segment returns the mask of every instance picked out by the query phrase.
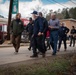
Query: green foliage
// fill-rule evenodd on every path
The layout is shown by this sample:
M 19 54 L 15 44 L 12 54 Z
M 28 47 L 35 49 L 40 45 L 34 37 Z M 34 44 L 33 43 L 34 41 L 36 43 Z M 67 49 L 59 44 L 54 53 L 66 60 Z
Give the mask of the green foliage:
M 70 18 L 68 10 L 66 8 L 65 13 L 64 19 L 69 19 Z
M 75 8 L 71 8 L 69 11 L 70 17 L 74 19 L 76 19 L 76 6 Z
M 57 9 L 59 10 L 54 12 L 56 13 L 58 18 L 61 19 L 67 19 L 71 18 L 76 19 L 76 7 L 72 8 L 69 8 L 71 9 L 65 8 L 61 9 L 63 10 Z M 48 21 L 50 19 L 49 15 L 50 17 L 51 12 L 50 10 L 50 12 L 46 17 Z

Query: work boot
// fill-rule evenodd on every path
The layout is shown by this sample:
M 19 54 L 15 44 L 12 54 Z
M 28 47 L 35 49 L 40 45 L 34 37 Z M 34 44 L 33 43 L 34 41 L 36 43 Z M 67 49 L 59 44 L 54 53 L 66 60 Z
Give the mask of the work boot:
M 66 50 L 67 49 L 63 50 L 66 51 Z
M 70 45 L 69 45 L 70 47 L 72 46 Z
M 39 56 L 37 55 L 33 55 L 29 57 L 33 58 L 37 58 Z
M 29 51 L 31 51 L 31 48 L 28 48 Z
M 42 57 L 45 58 L 45 53 L 42 53 Z

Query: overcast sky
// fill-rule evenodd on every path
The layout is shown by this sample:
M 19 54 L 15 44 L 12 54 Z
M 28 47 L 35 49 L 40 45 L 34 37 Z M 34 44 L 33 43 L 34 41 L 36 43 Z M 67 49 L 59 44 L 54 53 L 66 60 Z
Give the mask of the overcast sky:
M 56 1 L 59 3 L 53 2 L 55 1 L 53 0 L 19 0 L 19 11 L 22 15 L 22 17 L 28 17 L 31 13 L 33 10 L 43 11 L 43 13 L 49 13 L 49 10 L 51 10 L 55 11 L 59 9 L 65 8 L 69 7 L 68 8 L 72 7 L 76 7 L 76 0 L 72 0 L 72 2 L 69 0 L 54 0 Z M 0 14 L 6 17 L 8 16 L 9 6 L 9 1 L 11 0 L 0 0 Z M 57 4 L 60 3 L 62 5 Z

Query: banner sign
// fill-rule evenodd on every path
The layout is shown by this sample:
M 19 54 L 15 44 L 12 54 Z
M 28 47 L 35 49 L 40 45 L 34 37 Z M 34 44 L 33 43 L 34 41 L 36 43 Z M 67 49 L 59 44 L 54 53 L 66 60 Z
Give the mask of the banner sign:
M 19 0 L 13 0 L 12 12 L 12 14 L 14 14 L 18 13 L 18 6 Z

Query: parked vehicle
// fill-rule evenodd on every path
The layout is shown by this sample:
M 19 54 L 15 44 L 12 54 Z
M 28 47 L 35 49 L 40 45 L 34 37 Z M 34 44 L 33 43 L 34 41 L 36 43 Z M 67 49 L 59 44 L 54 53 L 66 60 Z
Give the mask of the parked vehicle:
M 0 24 L 0 44 L 3 44 L 5 40 L 7 37 L 7 24 Z M 24 30 L 21 37 L 21 42 L 25 42 L 24 43 L 29 41 L 28 38 L 28 33 L 27 35 L 26 30 Z M 22 20 L 24 24 L 24 28 L 26 28 L 26 26 L 29 22 L 29 20 L 24 18 L 20 19 Z M 10 38 L 10 40 L 11 40 L 11 39 Z
M 24 30 L 21 36 L 21 42 L 24 43 L 29 42 L 29 41 L 28 37 L 29 39 L 28 34 L 26 31 L 26 26 L 29 22 L 29 20 L 25 19 L 20 19 L 23 21 L 24 25 Z
M 0 24 L 0 44 L 3 44 L 7 36 L 7 30 L 6 32 L 7 26 L 8 25 Z
M 21 38 L 21 42 L 24 43 L 29 42 L 29 38 L 28 40 L 29 37 L 27 32 L 26 31 L 25 29 L 22 33 Z

